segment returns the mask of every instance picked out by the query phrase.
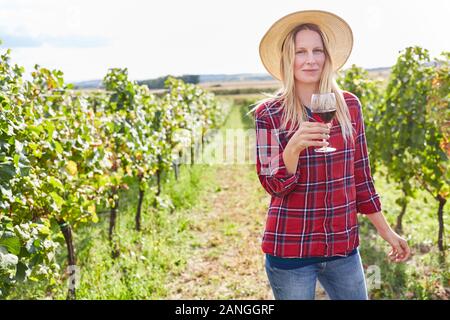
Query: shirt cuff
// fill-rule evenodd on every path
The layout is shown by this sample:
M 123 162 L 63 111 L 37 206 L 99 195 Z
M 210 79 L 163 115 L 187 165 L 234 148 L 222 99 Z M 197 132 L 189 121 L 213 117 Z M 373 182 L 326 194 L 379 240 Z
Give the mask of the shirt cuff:
M 372 197 L 366 200 L 362 201 L 357 201 L 357 211 L 362 214 L 371 214 L 376 213 L 381 211 L 381 203 L 378 194 L 377 194 Z
M 271 176 L 278 180 L 278 181 L 282 183 L 282 186 L 284 190 L 288 189 L 294 184 L 298 181 L 299 177 L 298 169 L 299 161 L 297 167 L 295 173 L 292 174 L 287 171 L 285 163 L 283 159 L 283 153 L 281 152 L 280 154 L 272 158 L 270 162 Z

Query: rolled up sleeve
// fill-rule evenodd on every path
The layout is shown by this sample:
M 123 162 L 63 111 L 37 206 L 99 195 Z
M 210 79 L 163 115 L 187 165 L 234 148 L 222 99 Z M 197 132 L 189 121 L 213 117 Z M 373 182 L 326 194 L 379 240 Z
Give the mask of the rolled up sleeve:
M 258 176 L 261 183 L 265 190 L 271 195 L 277 197 L 284 197 L 294 189 L 299 178 L 298 170 L 293 174 L 288 174 L 283 158 L 283 148 L 279 139 L 279 130 L 270 126 L 270 119 L 256 115 L 256 167 Z
M 356 123 L 357 135 L 355 142 L 355 153 L 354 170 L 356 194 L 356 201 L 357 211 L 362 214 L 372 214 L 381 211 L 381 204 L 379 196 L 376 191 L 371 173 L 369 157 L 367 149 L 367 144 L 365 132 L 364 120 L 360 103 L 358 99 L 358 114 Z

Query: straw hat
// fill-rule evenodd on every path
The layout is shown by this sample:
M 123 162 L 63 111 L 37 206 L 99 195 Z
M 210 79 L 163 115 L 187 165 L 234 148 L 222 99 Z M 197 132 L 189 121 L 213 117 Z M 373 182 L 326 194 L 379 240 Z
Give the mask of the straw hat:
M 310 23 L 318 25 L 325 35 L 333 62 L 335 71 L 339 69 L 344 65 L 351 53 L 353 44 L 353 34 L 351 28 L 343 19 L 332 13 L 318 10 L 307 10 L 292 13 L 283 17 L 274 23 L 266 33 L 260 43 L 259 49 L 260 57 L 264 66 L 271 75 L 277 79 L 281 80 L 281 74 L 280 65 L 282 44 L 289 32 L 297 26 L 306 23 Z

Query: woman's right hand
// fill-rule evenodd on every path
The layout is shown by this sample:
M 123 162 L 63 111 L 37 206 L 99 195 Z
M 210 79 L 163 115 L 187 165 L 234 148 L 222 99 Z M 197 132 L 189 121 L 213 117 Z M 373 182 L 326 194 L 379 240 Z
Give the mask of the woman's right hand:
M 312 122 L 304 121 L 290 139 L 286 147 L 294 151 L 299 153 L 308 147 L 312 146 L 317 147 L 328 146 L 326 145 L 330 144 L 322 139 L 329 139 L 330 128 L 328 124 L 317 122 Z

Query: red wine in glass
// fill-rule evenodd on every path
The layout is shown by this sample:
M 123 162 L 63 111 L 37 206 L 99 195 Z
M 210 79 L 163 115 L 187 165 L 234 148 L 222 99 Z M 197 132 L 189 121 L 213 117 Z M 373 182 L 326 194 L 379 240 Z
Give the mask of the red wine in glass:
M 323 111 L 314 111 L 313 113 L 313 117 L 318 121 L 325 123 L 330 123 L 334 117 L 336 113 L 336 110 L 327 110 Z
M 326 123 L 330 123 L 333 119 L 336 113 L 337 102 L 335 94 L 332 92 L 328 92 L 326 93 L 319 93 L 311 95 L 311 109 L 313 117 L 316 121 Z M 324 153 L 336 151 L 336 148 L 332 147 L 329 145 L 326 147 L 322 147 L 314 150 L 317 152 L 324 152 Z M 327 141 L 324 138 L 323 141 Z

